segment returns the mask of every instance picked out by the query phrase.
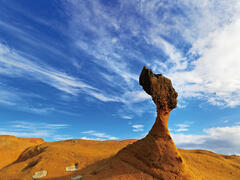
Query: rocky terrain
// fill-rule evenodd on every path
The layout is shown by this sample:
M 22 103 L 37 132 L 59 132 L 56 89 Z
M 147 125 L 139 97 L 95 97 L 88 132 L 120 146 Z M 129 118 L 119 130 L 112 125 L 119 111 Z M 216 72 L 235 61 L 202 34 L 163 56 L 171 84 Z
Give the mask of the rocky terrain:
M 47 170 L 47 175 L 41 179 L 69 180 L 80 175 L 82 176 L 82 179 L 101 179 L 98 174 L 105 166 L 111 166 L 109 159 L 112 159 L 117 152 L 128 145 L 138 141 L 136 140 L 112 141 L 98 141 L 76 139 L 72 140 L 68 140 L 55 142 L 45 142 L 41 144 L 32 146 L 23 151 L 21 157 L 26 159 L 20 162 L 14 162 L 14 160 L 10 163 L 6 162 L 3 166 L 9 165 L 7 167 L 0 169 L 0 180 L 33 180 L 32 176 L 37 172 L 43 170 Z M 191 172 L 195 175 L 195 179 L 200 180 L 239 180 L 240 174 L 240 156 L 230 156 L 217 154 L 209 151 L 201 150 L 186 150 L 178 149 L 179 152 L 185 163 L 189 168 Z M 149 175 L 137 170 L 133 167 L 122 162 L 123 163 L 116 165 L 120 168 L 114 170 L 115 171 L 114 177 L 110 172 L 106 172 L 105 179 L 133 179 L 156 179 Z M 70 172 L 66 172 L 66 168 L 73 165 L 78 162 L 78 170 Z M 10 148 L 14 147 L 14 145 L 2 147 L 1 145 L 1 159 L 5 157 L 2 154 Z M 124 168 L 128 168 L 129 166 L 132 171 L 132 174 L 124 174 Z M 28 144 L 28 139 L 21 138 L 20 142 L 23 144 Z M 8 155 L 9 160 L 14 158 L 18 154 L 16 151 L 16 154 Z M 16 138 L 16 143 L 18 143 L 18 138 L 12 136 L 9 138 Z M 9 141 L 6 137 L 4 141 Z M 39 149 L 43 149 L 40 152 Z
M 171 110 L 177 106 L 177 93 L 173 87 L 171 81 L 167 78 L 160 74 L 154 74 L 151 70 L 144 67 L 139 78 L 139 83 L 148 94 L 152 96 L 152 99 L 156 106 L 157 115 L 156 120 L 152 128 L 144 139 L 137 140 L 111 141 L 98 141 L 75 139 L 56 142 L 45 142 L 40 139 L 26 139 L 9 136 L 5 136 L 0 142 L 0 153 L 10 157 L 8 161 L 1 162 L 2 169 L 0 169 L 0 179 L 13 180 L 18 179 L 22 179 L 26 180 L 31 179 L 74 179 L 95 180 L 99 179 L 132 180 L 196 180 L 240 180 L 240 156 L 230 156 L 217 154 L 209 151 L 201 150 L 185 150 L 177 149 L 169 133 L 168 126 L 168 120 Z M 9 143 L 11 139 L 15 139 L 14 143 Z

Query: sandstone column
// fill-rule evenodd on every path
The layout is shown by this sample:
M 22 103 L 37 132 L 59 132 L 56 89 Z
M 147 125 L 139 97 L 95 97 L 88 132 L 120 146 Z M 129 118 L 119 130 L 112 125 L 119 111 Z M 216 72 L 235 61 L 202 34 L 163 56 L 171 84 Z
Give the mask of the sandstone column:
M 170 180 L 173 179 L 189 179 L 190 177 L 183 160 L 178 151 L 169 133 L 168 126 L 168 119 L 170 111 L 177 106 L 177 98 L 178 94 L 173 87 L 170 79 L 167 78 L 160 74 L 155 74 L 149 69 L 144 66 L 139 79 L 139 82 L 145 91 L 147 93 L 152 96 L 153 101 L 156 105 L 157 113 L 157 117 L 155 122 L 152 128 L 146 137 L 130 145 L 118 152 L 117 157 L 122 161 L 143 172 L 152 176 L 153 178 L 158 179 Z

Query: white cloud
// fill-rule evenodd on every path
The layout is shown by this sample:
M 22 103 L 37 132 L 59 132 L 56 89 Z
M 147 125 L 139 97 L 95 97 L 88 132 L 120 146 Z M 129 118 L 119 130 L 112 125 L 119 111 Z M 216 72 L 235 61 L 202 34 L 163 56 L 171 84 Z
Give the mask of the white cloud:
M 89 140 L 102 141 L 103 141 L 108 139 L 96 137 L 88 137 L 84 136 L 79 139 Z
M 70 125 L 64 124 L 56 124 L 40 123 L 36 123 L 24 121 L 10 121 L 7 127 L 3 127 L 5 126 L 1 125 L 2 128 L 0 128 L 0 135 L 11 135 L 21 137 L 32 138 L 30 137 L 41 138 L 47 138 L 55 140 L 55 134 L 57 131 L 57 130 L 66 128 Z
M 15 128 L 26 129 L 34 130 L 39 129 L 46 129 L 53 130 L 66 128 L 70 125 L 66 124 L 59 124 L 43 123 L 37 123 L 22 121 L 12 121 L 11 123 L 11 127 Z
M 41 114 L 52 113 L 50 112 L 56 111 L 56 109 L 52 107 L 41 107 L 39 108 L 35 107 L 23 106 L 25 107 L 20 107 L 21 110 L 34 113 Z
M 53 140 L 58 141 L 70 139 L 75 139 L 71 136 L 67 135 L 54 135 L 53 138 Z
M 70 126 L 66 124 L 41 123 L 37 122 L 17 121 L 12 121 L 10 122 L 9 122 L 8 126 L 4 128 L 2 124 L 0 129 L 0 135 L 11 135 L 21 137 L 32 138 L 30 137 L 43 138 L 48 138 L 56 141 L 57 137 L 59 141 L 60 139 L 60 135 L 55 135 L 59 129 L 64 129 Z M 65 135 L 61 135 L 61 137 L 70 137 L 66 135 Z
M 108 98 L 108 96 L 101 93 L 93 92 L 94 91 L 90 92 L 92 91 L 88 92 L 89 94 L 90 95 L 91 95 L 97 99 L 104 102 L 111 101 L 116 102 L 120 102 L 121 101 L 120 98 L 112 96 L 113 97 L 109 96 Z
M 176 132 L 180 132 L 186 131 L 190 130 L 188 128 L 191 126 L 187 124 L 177 124 L 176 126 L 179 128 L 174 131 Z
M 159 70 L 164 72 L 165 71 L 169 68 L 167 67 L 174 66 L 174 68 L 172 67 L 172 69 L 177 70 L 185 70 L 187 67 L 187 59 L 184 57 L 183 57 L 182 53 L 171 44 L 159 36 L 159 31 L 152 33 L 149 38 L 148 43 L 151 44 L 155 45 L 156 47 L 163 50 L 164 52 L 168 57 L 167 61 L 164 63 L 160 62 L 159 60 L 155 60 L 152 67 L 153 71 Z
M 31 137 L 38 138 L 47 137 L 52 136 L 50 135 L 52 134 L 47 131 L 30 132 L 22 132 L 12 131 L 8 131 L 0 130 L 0 135 L 10 135 L 20 137 L 33 138 Z
M 123 99 L 122 101 L 126 103 L 136 103 L 147 100 L 151 99 L 151 96 L 147 94 L 147 93 L 142 90 L 143 91 L 128 91 L 123 94 Z
M 137 132 L 144 131 L 144 125 L 138 124 L 134 124 L 136 125 L 132 125 L 133 130 L 132 128 L 133 133 L 134 132 Z
M 107 133 L 98 132 L 91 130 L 82 132 L 83 134 L 87 134 L 91 136 L 94 136 L 92 137 L 81 137 L 84 139 L 88 139 L 103 140 L 116 140 L 119 138 L 106 134 Z
M 90 138 L 89 138 L 85 136 L 81 137 L 80 139 L 89 140 L 95 140 Z
M 187 148 L 183 145 L 186 144 L 200 144 L 204 143 L 204 139 L 202 139 L 206 136 L 202 135 L 187 135 L 180 133 L 173 134 L 175 133 L 172 134 L 173 138 L 173 139 L 177 146 L 184 148 Z
M 130 116 L 124 115 L 121 117 L 124 119 L 132 119 L 134 117 Z
M 223 123 L 228 123 L 230 121 L 228 120 L 223 120 Z
M 191 149 L 207 149 L 218 153 L 229 154 L 239 154 L 240 152 L 240 145 L 239 141 L 240 137 L 240 125 L 235 125 L 237 126 L 232 126 L 220 127 L 205 129 L 202 131 L 206 134 L 200 135 L 193 135 L 177 134 L 179 133 L 173 134 L 173 139 L 178 147 L 180 148 Z
M 186 70 L 185 72 L 176 72 L 178 71 L 170 72 L 168 75 L 172 80 L 177 90 L 181 96 L 186 97 L 200 97 L 206 99 L 210 103 L 214 105 L 221 106 L 226 106 L 233 107 L 240 104 L 240 70 L 239 72 L 240 65 L 239 56 L 240 58 L 240 53 L 239 49 L 240 45 L 240 18 L 227 26 L 223 29 L 215 32 L 210 37 L 206 37 L 212 41 L 204 45 L 204 49 L 201 47 L 196 47 L 197 51 L 201 51 L 201 57 L 191 64 L 195 67 L 190 71 Z
M 17 94 L 10 91 L 11 90 L 6 90 L 2 89 L 1 85 L 0 87 L 0 94 L 1 100 L 0 98 L 0 103 L 10 105 L 15 105 L 16 103 L 16 101 L 20 100 L 19 96 L 15 95 Z
M 176 133 L 189 131 L 190 125 L 194 122 L 189 121 L 185 121 L 187 122 L 180 124 L 176 124 L 176 126 L 175 124 L 176 128 L 170 128 L 169 131 Z

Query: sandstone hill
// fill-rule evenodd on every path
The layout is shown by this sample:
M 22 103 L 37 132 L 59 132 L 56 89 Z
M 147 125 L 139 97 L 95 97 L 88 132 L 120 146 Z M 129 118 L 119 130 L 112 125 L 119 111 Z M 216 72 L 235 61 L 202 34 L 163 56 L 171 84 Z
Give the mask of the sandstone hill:
M 36 176 L 37 172 L 44 176 L 40 179 L 57 179 L 61 180 L 70 179 L 98 180 L 102 179 L 107 180 L 199 180 L 240 180 L 240 156 L 232 156 L 220 155 L 209 151 L 199 150 L 183 150 L 177 149 L 169 133 L 168 126 L 168 120 L 169 114 L 177 105 L 177 93 L 173 87 L 171 81 L 167 78 L 160 74 L 154 74 L 151 70 L 144 67 L 139 78 L 139 83 L 148 94 L 152 96 L 153 101 L 156 105 L 157 113 L 156 121 L 145 138 L 138 140 L 110 141 L 96 141 L 75 139 L 56 142 L 42 142 L 37 145 L 29 147 L 20 154 L 12 154 L 13 158 L 11 163 L 0 170 L 0 179 L 13 180 L 17 179 L 29 180 Z M 8 146 L 4 146 L 0 151 L 1 155 L 4 148 L 8 150 Z M 9 144 L 11 149 L 14 145 Z
M 1 156 L 0 165 L 0 169 L 16 160 L 23 151 L 28 147 L 40 144 L 44 142 L 44 140 L 40 138 L 21 138 L 13 136 L 6 135 L 2 135 L 1 137 L 0 135 L 0 158 Z
M 112 171 L 111 166 L 115 166 L 108 160 L 113 158 L 116 153 L 123 148 L 137 141 L 138 140 L 110 141 L 94 141 L 90 140 L 72 139 L 74 140 L 69 140 L 54 142 L 48 142 L 28 148 L 18 158 L 23 158 L 21 162 L 13 160 L 7 167 L 0 169 L 0 180 L 32 180 L 33 173 L 43 170 L 47 170 L 48 173 L 46 177 L 42 179 L 70 180 L 71 177 L 76 177 L 81 175 L 83 180 L 94 179 L 102 179 L 99 176 L 99 172 L 107 166 Z M 178 149 L 179 152 L 185 163 L 194 175 L 196 180 L 239 180 L 240 174 L 240 156 L 230 156 L 217 154 L 209 151 L 201 150 L 186 150 Z M 113 172 L 108 172 L 100 176 L 104 176 L 104 179 L 120 179 L 124 180 L 139 179 L 148 180 L 157 179 L 140 171 L 131 166 L 124 163 L 114 165 L 119 167 L 119 169 L 115 169 L 114 177 L 111 173 Z M 78 162 L 78 168 L 79 170 L 67 173 L 65 168 L 74 164 Z M 123 169 L 128 167 L 132 170 L 133 174 L 125 174 Z M 2 153 L 5 151 L 1 148 L 0 154 L 3 159 Z M 16 157 L 16 154 L 12 153 L 13 157 Z M 8 155 L 8 158 L 12 158 L 11 155 Z M 24 139 L 21 143 L 25 144 Z M 28 143 L 28 139 L 26 139 L 26 144 Z

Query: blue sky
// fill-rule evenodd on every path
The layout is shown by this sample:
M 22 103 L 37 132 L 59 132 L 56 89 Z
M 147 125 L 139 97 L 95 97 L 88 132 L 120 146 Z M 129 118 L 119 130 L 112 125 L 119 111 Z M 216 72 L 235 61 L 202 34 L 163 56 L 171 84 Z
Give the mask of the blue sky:
M 169 123 L 169 128 L 177 146 L 181 148 L 195 148 L 208 149 L 216 152 L 230 154 L 240 154 L 240 49 L 240 4 L 233 0 L 183 0 L 179 1 L 155 0 L 110 0 L 79 1 L 75 0 L 45 0 L 37 1 L 27 0 L 0 0 L 0 134 L 8 134 L 23 137 L 42 137 L 47 141 L 51 141 L 74 138 L 105 140 L 116 140 L 144 137 L 154 123 L 156 115 L 155 107 L 151 99 L 142 89 L 138 82 L 138 77 L 144 64 L 156 73 L 161 73 L 170 78 L 179 95 L 178 100 L 178 108 L 171 112 Z

